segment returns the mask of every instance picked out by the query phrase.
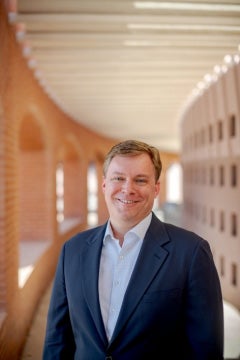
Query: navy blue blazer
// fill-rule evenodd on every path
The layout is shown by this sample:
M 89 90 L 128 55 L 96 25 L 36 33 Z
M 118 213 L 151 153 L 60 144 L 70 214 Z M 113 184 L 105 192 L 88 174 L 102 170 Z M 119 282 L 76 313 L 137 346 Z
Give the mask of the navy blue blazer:
M 110 343 L 107 339 L 101 314 L 98 293 L 98 276 L 101 250 L 106 224 L 80 233 L 65 243 L 62 249 L 57 268 L 49 309 L 43 356 L 44 360 L 64 359 L 89 360 L 148 360 L 152 358 L 167 360 L 216 360 L 223 359 L 223 307 L 221 290 L 219 280 L 208 242 L 191 232 L 162 222 L 153 214 L 152 221 L 144 239 L 140 253 L 126 292 L 116 326 Z

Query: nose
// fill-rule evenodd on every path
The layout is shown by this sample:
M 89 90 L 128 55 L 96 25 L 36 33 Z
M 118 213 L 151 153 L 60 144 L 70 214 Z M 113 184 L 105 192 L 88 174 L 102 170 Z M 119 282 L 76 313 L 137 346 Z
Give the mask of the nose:
M 130 179 L 126 179 L 122 185 L 122 191 L 126 193 L 131 194 L 135 192 L 134 186 L 134 182 Z

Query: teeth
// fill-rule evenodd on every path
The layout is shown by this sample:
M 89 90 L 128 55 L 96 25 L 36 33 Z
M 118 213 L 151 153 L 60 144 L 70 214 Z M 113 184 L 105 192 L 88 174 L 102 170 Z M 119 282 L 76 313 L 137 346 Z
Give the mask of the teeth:
M 131 204 L 135 202 L 136 201 L 130 200 L 123 200 L 119 199 L 122 203 L 127 204 Z

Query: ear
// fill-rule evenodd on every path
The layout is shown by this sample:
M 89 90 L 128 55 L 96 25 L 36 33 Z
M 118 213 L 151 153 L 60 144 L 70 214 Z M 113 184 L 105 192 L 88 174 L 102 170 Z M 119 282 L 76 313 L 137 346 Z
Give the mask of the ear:
M 160 191 L 160 182 L 159 179 L 155 185 L 155 199 L 157 197 Z
M 104 176 L 102 179 L 102 192 L 105 193 L 106 184 L 106 180 Z

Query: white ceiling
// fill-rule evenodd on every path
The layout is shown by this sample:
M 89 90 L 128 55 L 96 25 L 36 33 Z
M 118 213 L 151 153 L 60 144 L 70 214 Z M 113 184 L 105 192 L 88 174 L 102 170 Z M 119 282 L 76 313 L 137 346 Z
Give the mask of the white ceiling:
M 135 138 L 151 143 L 166 151 L 180 151 L 179 118 L 182 108 L 192 91 L 208 72 L 212 76 L 214 66 L 223 64 L 225 55 L 237 53 L 240 42 L 240 1 L 187 1 L 150 2 L 123 0 L 18 0 L 18 10 L 17 21 L 26 24 L 25 38 L 21 40 L 25 47 L 25 55 L 41 84 L 57 103 L 76 120 L 101 133 L 118 139 Z

